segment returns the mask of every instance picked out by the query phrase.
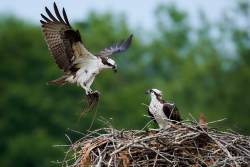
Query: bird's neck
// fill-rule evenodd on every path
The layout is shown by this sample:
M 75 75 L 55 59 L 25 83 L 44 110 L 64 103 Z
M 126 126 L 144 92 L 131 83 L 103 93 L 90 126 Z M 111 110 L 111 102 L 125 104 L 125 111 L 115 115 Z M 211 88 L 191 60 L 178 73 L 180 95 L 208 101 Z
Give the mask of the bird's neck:
M 151 96 L 151 100 L 150 105 L 161 104 L 165 103 L 164 102 L 164 100 L 162 99 L 160 99 L 155 96 Z

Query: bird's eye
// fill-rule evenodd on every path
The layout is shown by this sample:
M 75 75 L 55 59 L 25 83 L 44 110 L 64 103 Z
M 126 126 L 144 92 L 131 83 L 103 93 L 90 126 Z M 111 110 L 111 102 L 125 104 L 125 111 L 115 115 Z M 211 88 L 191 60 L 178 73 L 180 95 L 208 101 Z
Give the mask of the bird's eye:
M 154 91 L 155 96 L 159 96 L 159 94 L 158 94 L 155 92 Z

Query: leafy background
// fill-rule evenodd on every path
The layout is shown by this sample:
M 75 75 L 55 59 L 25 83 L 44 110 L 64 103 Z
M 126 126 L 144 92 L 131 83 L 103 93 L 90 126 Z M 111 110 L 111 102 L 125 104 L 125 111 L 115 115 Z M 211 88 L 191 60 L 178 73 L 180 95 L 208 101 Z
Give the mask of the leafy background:
M 161 4 L 155 10 L 155 19 L 157 23 L 155 29 L 148 33 L 139 28 L 131 28 L 128 24 L 124 15 L 115 15 L 111 13 L 99 14 L 95 12 L 90 12 L 86 20 L 73 24 L 81 31 L 86 47 L 95 53 L 108 44 L 126 37 L 132 32 L 135 36 L 132 47 L 124 54 L 117 56 L 116 60 L 119 66 L 118 74 L 113 74 L 111 70 L 104 71 L 97 77 L 94 87 L 102 92 L 101 99 L 96 112 L 86 113 L 80 121 L 80 115 L 84 108 L 84 93 L 81 88 L 70 85 L 59 87 L 46 85 L 47 81 L 56 78 L 62 74 L 55 65 L 50 56 L 39 26 L 22 19 L 4 15 L 0 18 L 0 53 L 1 59 L 0 74 L 0 89 L 1 93 L 0 100 L 0 166 L 29 166 L 33 167 L 46 166 L 57 166 L 50 161 L 62 160 L 65 148 L 52 146 L 56 144 L 70 144 L 64 135 L 67 134 L 73 141 L 79 138 L 82 134 L 74 133 L 71 129 L 85 133 L 90 127 L 93 129 L 106 126 L 100 119 L 108 121 L 116 128 L 133 129 L 143 127 L 148 120 L 145 108 L 141 103 L 148 103 L 148 98 L 143 94 L 146 89 L 154 87 L 164 91 L 166 99 L 176 103 L 185 119 L 189 119 L 190 112 L 196 119 L 201 111 L 205 114 L 210 122 L 223 118 L 228 118 L 223 122 L 215 126 L 225 129 L 229 128 L 246 135 L 250 135 L 250 123 L 249 119 L 250 101 L 250 3 L 246 1 L 235 1 L 234 8 L 225 9 L 225 13 L 218 22 L 214 23 L 209 22 L 206 15 L 201 12 L 200 17 L 201 26 L 195 27 L 190 22 L 188 14 L 172 4 Z M 94 117 L 96 121 L 91 125 Z

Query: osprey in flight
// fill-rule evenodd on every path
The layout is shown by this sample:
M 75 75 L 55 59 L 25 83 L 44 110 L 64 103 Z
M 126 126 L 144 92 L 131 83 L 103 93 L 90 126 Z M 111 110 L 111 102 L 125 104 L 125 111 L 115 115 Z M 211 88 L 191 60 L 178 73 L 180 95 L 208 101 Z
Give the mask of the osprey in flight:
M 151 118 L 159 125 L 160 129 L 165 128 L 167 128 L 170 124 L 171 123 L 175 123 L 181 121 L 181 117 L 175 104 L 166 102 L 166 101 L 162 99 L 162 93 L 160 90 L 156 89 L 151 89 L 145 92 L 150 95 L 151 99 L 151 101 L 148 107 L 148 113 Z
M 66 83 L 75 83 L 80 86 L 84 89 L 87 97 L 99 97 L 98 91 L 93 92 L 90 88 L 94 80 L 96 75 L 100 73 L 104 69 L 112 69 L 115 71 L 117 70 L 117 66 L 115 62 L 111 57 L 112 54 L 118 53 L 127 50 L 131 43 L 132 39 L 132 35 L 129 36 L 128 39 L 112 45 L 104 49 L 97 54 L 93 54 L 86 49 L 81 39 L 79 31 L 72 28 L 69 22 L 64 7 L 61 15 L 57 7 L 56 3 L 54 3 L 54 10 L 55 14 L 54 16 L 46 6 L 45 10 L 48 16 L 48 17 L 41 13 L 42 20 L 40 20 L 42 26 L 42 30 L 50 52 L 54 58 L 56 63 L 60 69 L 64 70 L 64 75 L 57 79 L 49 82 L 52 83 L 62 85 Z

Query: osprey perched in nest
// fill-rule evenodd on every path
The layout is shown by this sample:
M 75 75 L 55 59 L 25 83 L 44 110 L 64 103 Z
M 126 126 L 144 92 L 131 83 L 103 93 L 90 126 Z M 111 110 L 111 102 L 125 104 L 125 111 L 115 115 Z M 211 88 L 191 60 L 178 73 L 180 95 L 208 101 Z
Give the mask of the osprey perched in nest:
M 81 39 L 79 31 L 72 28 L 69 22 L 64 7 L 61 15 L 57 7 L 56 3 L 54 3 L 54 10 L 55 14 L 54 16 L 46 6 L 45 10 L 48 16 L 41 14 L 42 19 L 40 21 L 42 25 L 42 30 L 49 49 L 58 67 L 64 71 L 64 75 L 57 79 L 49 82 L 52 83 L 62 85 L 66 83 L 75 83 L 83 88 L 90 102 L 94 99 L 97 101 L 99 97 L 98 91 L 92 91 L 90 88 L 94 80 L 96 75 L 100 73 L 104 69 L 112 69 L 115 71 L 117 70 L 117 66 L 114 60 L 110 58 L 112 54 L 122 52 L 128 49 L 131 43 L 132 39 L 132 35 L 130 35 L 128 39 L 112 45 L 109 47 L 104 49 L 97 54 L 93 54 L 86 49 Z
M 167 128 L 170 124 L 171 123 L 175 123 L 181 121 L 181 117 L 179 112 L 178 111 L 177 107 L 173 103 L 169 103 L 162 99 L 162 93 L 160 90 L 156 89 L 151 89 L 145 92 L 150 95 L 151 99 L 151 101 L 148 107 L 148 113 L 151 118 L 159 125 L 160 129 L 165 128 Z

